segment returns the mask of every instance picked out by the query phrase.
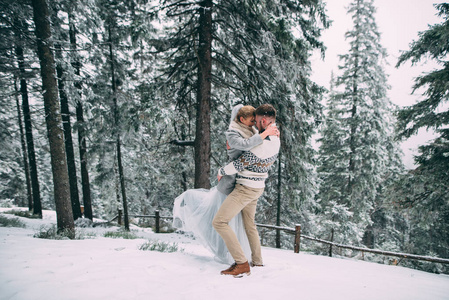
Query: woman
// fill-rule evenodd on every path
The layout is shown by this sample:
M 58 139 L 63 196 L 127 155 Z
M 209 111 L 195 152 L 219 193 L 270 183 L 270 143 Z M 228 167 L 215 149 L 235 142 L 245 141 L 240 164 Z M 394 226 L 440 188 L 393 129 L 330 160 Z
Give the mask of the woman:
M 173 226 L 184 231 L 192 232 L 196 238 L 202 241 L 204 245 L 212 251 L 218 261 L 228 264 L 234 261 L 232 257 L 229 253 L 224 242 L 212 226 L 212 221 L 216 213 L 227 196 L 233 190 L 235 183 L 235 176 L 224 176 L 219 182 L 218 186 L 211 189 L 212 190 L 200 189 L 188 190 L 175 199 L 173 211 Z M 253 125 L 255 124 L 254 107 L 250 106 L 237 105 L 233 108 L 230 125 L 226 133 L 228 154 L 230 161 L 234 160 L 240 156 L 243 152 L 249 150 L 262 143 L 267 136 L 278 134 L 277 127 L 271 127 L 259 135 Z M 243 249 L 247 257 L 250 257 L 251 252 L 240 213 L 228 223 L 236 234 Z

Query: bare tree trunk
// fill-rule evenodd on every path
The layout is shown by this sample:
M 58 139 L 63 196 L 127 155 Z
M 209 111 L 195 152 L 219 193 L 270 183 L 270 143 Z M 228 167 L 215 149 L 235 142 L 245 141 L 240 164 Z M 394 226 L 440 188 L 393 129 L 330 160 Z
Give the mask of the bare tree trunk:
M 89 176 L 87 162 L 87 155 L 86 134 L 84 118 L 83 113 L 83 106 L 81 100 L 81 84 L 77 79 L 74 84 L 79 93 L 79 97 L 76 102 L 77 103 L 76 107 L 77 125 L 80 161 L 81 169 L 81 177 L 83 198 L 84 210 L 84 214 L 86 218 L 93 219 L 92 201 L 91 196 Z M 73 23 L 73 18 L 71 12 L 69 12 L 69 32 L 71 48 L 75 54 L 77 49 L 76 34 L 76 29 Z M 80 71 L 81 65 L 77 58 L 72 64 L 75 70 L 75 74 L 80 77 Z
M 334 245 L 330 244 L 328 256 L 331 257 L 332 257 L 333 247 L 333 246 Z M 331 236 L 330 240 L 333 244 L 334 238 L 334 228 L 332 228 L 331 231 Z
M 81 101 L 78 101 L 77 104 L 76 111 L 78 126 L 77 130 L 78 130 L 79 149 L 81 169 L 82 188 L 83 194 L 84 214 L 86 218 L 93 219 L 93 213 L 90 186 L 89 176 L 87 162 L 87 149 L 84 117 L 83 116 L 83 107 Z
M 211 150 L 210 133 L 211 92 L 211 81 L 212 59 L 211 53 L 212 37 L 212 0 L 200 1 L 199 35 L 198 58 L 199 62 L 198 73 L 197 100 L 196 132 L 195 143 L 195 188 L 210 188 L 210 154 Z
M 71 201 L 73 217 L 75 220 L 82 217 L 79 198 L 79 194 L 77 182 L 78 181 L 76 172 L 76 168 L 74 151 L 73 146 L 72 131 L 70 117 L 70 113 L 68 101 L 68 97 L 65 91 L 64 71 L 61 65 L 58 63 L 56 68 L 58 81 L 58 86 L 60 99 L 61 111 L 61 115 L 64 132 L 64 138 L 68 171 L 70 190 Z M 56 45 L 57 53 L 58 57 L 62 58 L 60 45 Z
M 25 176 L 26 181 L 27 197 L 27 202 L 29 211 L 32 211 L 33 207 L 32 193 L 30 173 L 29 163 L 24 131 L 22 120 L 22 116 L 21 111 L 19 98 L 18 93 L 19 95 L 19 90 L 17 86 L 17 80 L 16 75 L 14 79 L 15 96 L 18 116 L 19 130 L 20 134 L 21 146 L 23 157 Z
M 123 202 L 124 220 L 125 230 L 130 230 L 129 225 L 129 216 L 128 211 L 126 194 L 125 185 L 125 180 L 122 162 L 121 150 L 121 146 L 120 137 L 117 137 L 117 157 L 119 176 L 120 180 L 120 184 L 122 195 Z
M 280 226 L 280 222 L 281 204 L 281 193 L 282 183 L 281 164 L 281 155 L 279 151 L 278 160 L 278 184 L 277 207 L 276 222 L 276 226 Z M 276 232 L 276 248 L 281 248 L 280 230 L 278 229 Z
M 27 83 L 25 76 L 25 66 L 23 49 L 20 45 L 16 45 L 16 54 L 18 62 L 19 69 L 20 85 L 20 91 L 22 99 L 22 106 L 25 128 L 26 144 L 27 146 L 28 160 L 30 168 L 30 175 L 32 190 L 32 197 L 33 205 L 32 209 L 34 214 L 42 217 L 42 210 L 39 184 L 37 167 L 34 144 L 31 119 L 28 96 Z M 19 33 L 15 33 L 19 37 Z
M 186 159 L 185 160 L 186 148 L 184 147 L 182 147 L 180 151 L 181 157 L 182 170 L 181 173 L 181 184 L 183 191 L 186 191 L 188 188 L 188 178 L 187 173 L 184 167 Z M 183 124 L 181 127 L 181 137 L 183 141 L 185 141 L 187 137 L 185 130 L 185 126 Z
M 350 139 L 350 143 L 349 163 L 348 170 L 349 178 L 348 176 L 347 194 L 351 200 L 354 186 L 354 172 L 356 168 L 355 163 L 356 151 L 355 138 L 358 125 L 356 121 L 358 107 L 359 105 L 358 85 L 357 81 L 358 77 L 359 63 L 359 59 L 358 55 L 356 55 L 353 68 L 354 70 L 352 82 L 352 95 L 351 122 Z M 356 53 L 358 53 L 358 46 L 356 46 Z M 359 0 L 356 5 L 358 6 L 360 5 Z M 359 45 L 360 41 L 357 41 L 356 45 Z M 357 15 L 359 14 L 360 10 L 357 10 Z M 351 207 L 353 206 L 353 203 L 350 203 Z M 357 40 L 359 39 L 357 36 Z
M 122 163 L 121 148 L 121 144 L 119 128 L 119 112 L 117 100 L 117 88 L 115 76 L 114 57 L 112 42 L 111 25 L 108 26 L 109 36 L 109 42 L 110 58 L 109 56 L 111 67 L 111 76 L 113 96 L 113 100 L 114 108 L 113 106 L 115 125 L 116 143 L 118 168 L 120 185 L 121 189 L 121 193 L 123 204 L 124 220 L 125 230 L 129 230 L 129 219 L 127 203 L 125 184 L 125 180 L 123 168 Z
M 32 0 L 35 27 L 36 27 L 35 33 L 37 38 L 37 46 L 41 69 L 44 102 L 47 130 L 50 148 L 51 162 L 53 177 L 55 205 L 56 203 L 57 223 L 58 230 L 68 229 L 74 231 L 74 223 L 70 198 L 69 183 L 66 158 L 64 143 L 64 134 L 62 128 L 62 122 L 61 118 L 56 77 L 54 56 L 52 50 L 51 31 L 49 19 L 49 10 L 46 0 Z

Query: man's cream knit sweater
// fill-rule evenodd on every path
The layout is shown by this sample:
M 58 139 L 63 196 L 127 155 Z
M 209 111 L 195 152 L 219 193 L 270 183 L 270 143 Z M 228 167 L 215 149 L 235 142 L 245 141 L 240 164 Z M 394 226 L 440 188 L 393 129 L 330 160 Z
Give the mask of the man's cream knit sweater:
M 254 188 L 265 188 L 265 180 L 268 176 L 268 171 L 277 158 L 280 147 L 280 141 L 278 137 L 274 136 L 270 136 L 265 139 L 261 145 L 255 147 L 249 151 L 244 152 L 240 157 L 223 167 L 219 169 L 219 175 L 223 176 L 228 175 L 237 174 L 236 179 L 236 183 L 239 184 Z

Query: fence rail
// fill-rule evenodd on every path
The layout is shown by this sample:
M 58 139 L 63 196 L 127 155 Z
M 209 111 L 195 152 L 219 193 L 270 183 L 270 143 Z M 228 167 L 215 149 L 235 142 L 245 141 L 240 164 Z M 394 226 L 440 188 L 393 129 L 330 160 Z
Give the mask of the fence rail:
M 411 254 L 394 252 L 360 247 L 353 246 L 341 244 L 301 234 L 301 226 L 297 225 L 293 228 L 277 226 L 261 224 L 256 224 L 257 226 L 271 229 L 280 230 L 295 234 L 295 253 L 298 253 L 300 251 L 296 251 L 296 245 L 299 245 L 301 238 L 333 246 L 340 248 L 354 250 L 364 252 L 389 256 L 419 260 L 440 263 L 449 264 L 449 259 L 440 258 Z
M 440 258 L 411 254 L 394 252 L 353 246 L 341 244 L 301 234 L 301 225 L 297 224 L 294 228 L 279 226 L 263 224 L 258 224 L 257 222 L 256 226 L 264 228 L 287 232 L 288 233 L 294 234 L 294 252 L 299 254 L 300 248 L 301 238 L 336 247 L 344 249 L 348 249 L 357 251 L 382 255 L 389 256 L 404 258 L 409 259 L 420 260 L 438 263 L 449 264 L 449 259 Z M 155 211 L 155 215 L 129 215 L 129 217 L 151 218 L 155 218 L 156 228 L 156 233 L 160 233 L 160 219 L 173 219 L 173 216 L 160 216 L 159 211 Z M 119 210 L 119 214 L 114 218 L 110 221 L 117 219 L 119 224 L 121 224 L 121 213 Z

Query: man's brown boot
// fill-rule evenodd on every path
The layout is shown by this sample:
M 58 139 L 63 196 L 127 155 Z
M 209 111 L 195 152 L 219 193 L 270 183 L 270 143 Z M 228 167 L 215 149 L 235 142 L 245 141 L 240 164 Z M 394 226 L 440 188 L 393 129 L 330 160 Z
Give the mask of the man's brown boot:
M 264 265 L 262 264 L 257 264 L 253 262 L 251 262 L 251 267 L 264 267 Z
M 250 267 L 248 262 L 244 262 L 246 263 L 240 264 L 235 263 L 228 268 L 228 269 L 221 271 L 221 274 L 224 275 L 231 275 L 237 278 L 239 278 L 245 275 L 250 275 Z

